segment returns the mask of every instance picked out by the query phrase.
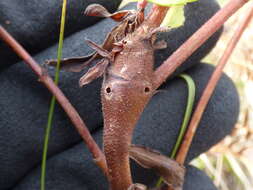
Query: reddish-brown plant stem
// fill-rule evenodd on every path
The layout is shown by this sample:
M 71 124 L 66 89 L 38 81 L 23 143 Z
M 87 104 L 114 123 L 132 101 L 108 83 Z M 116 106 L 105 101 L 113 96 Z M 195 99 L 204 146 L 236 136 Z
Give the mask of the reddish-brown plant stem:
M 249 1 L 247 0 L 231 0 L 226 6 L 219 11 L 208 21 L 196 32 L 183 44 L 155 71 L 155 77 L 154 82 L 156 87 L 158 88 L 184 61 L 198 48 L 215 32 L 224 24 L 227 19 L 246 3 Z
M 150 13 L 147 18 L 145 22 L 147 23 L 145 24 L 153 27 L 159 27 L 163 20 L 166 15 L 166 14 L 169 9 L 169 7 L 165 7 L 159 6 L 154 4 Z
M 139 0 L 137 4 L 137 10 L 144 9 L 145 9 L 146 5 L 147 7 L 148 1 L 146 0 Z
M 178 152 L 176 159 L 179 163 L 183 164 L 185 160 L 191 144 L 192 140 L 197 129 L 197 127 L 200 121 L 206 107 L 210 98 L 213 93 L 216 86 L 222 74 L 223 69 L 228 61 L 228 60 L 237 44 L 245 29 L 249 23 L 253 16 L 253 3 L 252 1 L 249 7 L 249 11 L 246 13 L 245 17 L 233 36 L 226 49 L 216 68 L 209 81 L 200 99 L 194 112 L 190 123 L 188 129 L 186 133 L 183 141 Z
M 0 27 L 0 38 L 1 38 L 21 57 L 24 61 L 36 74 L 39 78 L 40 82 L 42 82 L 48 89 L 56 98 L 58 102 L 67 114 L 68 116 L 86 144 L 90 152 L 91 152 L 96 163 L 102 170 L 106 175 L 107 173 L 107 167 L 104 155 L 103 153 L 91 135 L 84 122 L 81 118 L 78 113 L 63 93 L 55 84 L 51 77 L 43 72 L 42 68 L 39 65 L 17 41 L 1 26 Z
M 142 24 L 135 33 L 135 35 L 142 35 L 143 33 L 147 33 L 147 31 L 153 32 L 151 31 L 155 29 L 156 28 L 158 28 L 161 24 L 163 20 L 166 15 L 166 14 L 169 9 L 169 7 L 165 7 L 159 6 L 154 4 L 149 14 Z

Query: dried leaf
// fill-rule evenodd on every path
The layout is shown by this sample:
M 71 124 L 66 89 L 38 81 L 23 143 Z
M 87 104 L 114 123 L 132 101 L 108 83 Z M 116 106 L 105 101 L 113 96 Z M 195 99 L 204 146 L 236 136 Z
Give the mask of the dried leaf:
M 62 59 L 60 63 L 61 63 L 61 68 L 59 69 L 72 72 L 79 72 L 85 68 L 85 67 L 89 65 L 90 62 L 94 60 L 95 56 L 95 52 L 86 56 L 78 57 L 74 57 Z M 57 60 L 48 60 L 44 63 L 47 65 L 56 67 L 57 63 Z
M 139 26 L 142 21 L 141 18 L 136 19 L 137 15 L 136 12 L 130 10 L 122 11 L 117 12 L 113 14 L 110 14 L 103 6 L 96 4 L 90 4 L 86 9 L 85 14 L 89 15 L 90 16 L 96 16 L 111 17 L 115 20 L 123 20 L 120 24 L 113 28 L 107 35 L 102 45 L 100 46 L 90 41 L 86 41 L 91 47 L 97 51 L 99 51 L 86 56 L 77 58 L 79 57 L 68 58 L 61 60 L 61 69 L 64 70 L 74 72 L 79 72 L 93 61 L 104 57 L 108 57 L 109 56 L 109 52 L 115 47 L 114 43 L 121 41 L 128 33 L 133 31 L 137 27 Z M 45 63 L 51 66 L 56 66 L 57 61 L 53 60 L 50 60 Z M 135 28 L 134 28 L 130 31 L 128 29 L 128 25 L 130 25 L 130 23 L 135 25 Z M 120 51 L 120 48 L 116 48 L 114 53 Z M 140 17 L 143 14 L 139 14 Z M 134 23 L 137 22 L 139 23 Z
M 106 8 L 98 4 L 92 4 L 88 6 L 85 11 L 84 14 L 88 16 L 94 16 L 101 17 L 110 18 L 118 22 L 122 21 L 127 15 L 131 13 L 131 11 L 129 10 L 125 10 L 116 12 L 112 14 L 108 12 Z
M 80 81 L 79 82 L 80 87 L 81 87 L 89 83 L 103 75 L 109 63 L 109 60 L 107 59 L 102 59 L 101 61 L 96 64 L 96 65 L 89 69 L 85 75 L 81 77 Z
M 119 22 L 125 19 L 129 14 L 133 13 L 133 11 L 129 10 L 122 10 L 124 11 L 119 11 L 112 14 L 111 14 L 110 18 L 118 22 Z
M 98 4 L 92 4 L 88 6 L 84 12 L 85 15 L 90 16 L 106 17 L 110 17 L 111 14 L 107 11 L 107 9 L 102 6 Z
M 111 57 L 111 56 L 110 52 L 105 49 L 102 47 L 91 41 L 86 39 L 87 40 L 85 40 L 88 45 L 93 49 L 100 55 L 103 57 L 110 59 Z
M 134 160 L 143 167 L 146 168 L 154 169 L 164 180 L 164 182 L 171 186 L 176 190 L 181 190 L 183 186 L 184 177 L 185 173 L 185 168 L 175 161 L 163 155 L 156 151 L 143 147 L 139 146 L 131 145 L 129 152 L 131 158 Z

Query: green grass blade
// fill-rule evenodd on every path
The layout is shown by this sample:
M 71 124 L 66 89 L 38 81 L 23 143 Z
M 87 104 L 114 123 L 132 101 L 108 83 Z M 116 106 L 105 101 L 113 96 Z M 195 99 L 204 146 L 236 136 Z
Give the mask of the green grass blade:
M 184 117 L 182 124 L 180 128 L 179 134 L 175 145 L 170 156 L 170 158 L 175 159 L 177 151 L 178 151 L 180 144 L 181 144 L 185 133 L 189 122 L 192 114 L 194 101 L 195 100 L 196 88 L 195 84 L 193 80 L 189 75 L 185 74 L 181 74 L 180 77 L 184 79 L 186 81 L 188 88 L 188 93 L 187 104 L 185 112 Z M 162 178 L 160 178 L 157 183 L 156 186 L 158 187 L 160 186 L 162 182 Z
M 195 84 L 193 80 L 190 76 L 185 74 L 181 74 L 180 77 L 184 79 L 186 81 L 188 88 L 188 95 L 187 104 L 184 117 L 183 122 L 180 129 L 179 135 L 177 139 L 176 143 L 171 154 L 171 158 L 175 159 L 176 154 L 183 139 L 183 137 L 185 133 L 187 126 L 191 117 L 191 116 L 193 109 L 194 99 L 195 101 L 196 88 Z
M 41 179 L 40 188 L 41 190 L 45 190 L 45 186 L 46 170 L 46 163 L 48 147 L 49 140 L 52 123 L 54 110 L 56 100 L 54 95 L 51 100 L 48 116 L 48 118 L 45 135 L 44 140 L 43 151 L 41 169 Z M 67 0 L 63 0 L 62 9 L 61 23 L 60 30 L 59 44 L 58 48 L 57 57 L 57 66 L 56 68 L 54 81 L 56 85 L 58 84 L 59 80 L 59 76 L 60 62 L 62 55 L 62 51 L 64 35 L 64 28 L 65 24 L 66 10 Z

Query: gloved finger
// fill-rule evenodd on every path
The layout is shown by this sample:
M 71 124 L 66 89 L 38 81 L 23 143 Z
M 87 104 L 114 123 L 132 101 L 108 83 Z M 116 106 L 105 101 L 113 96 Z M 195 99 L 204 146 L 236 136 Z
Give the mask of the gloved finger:
M 179 77 L 167 82 L 162 86 L 162 90 L 155 95 L 145 109 L 140 119 L 136 125 L 133 143 L 136 144 L 140 144 L 160 151 L 167 156 L 171 152 L 174 145 L 181 125 L 187 102 L 188 90 L 186 86 L 186 82 Z M 209 102 L 201 120 L 195 137 L 194 137 L 190 152 L 187 158 L 187 162 L 188 162 L 199 154 L 208 150 L 212 146 L 221 140 L 223 137 L 231 132 L 237 120 L 239 112 L 239 99 L 237 91 L 233 82 L 227 75 L 223 74 Z M 195 106 L 201 96 L 203 91 L 207 84 L 210 77 L 214 70 L 213 66 L 201 63 L 185 72 L 193 78 L 196 88 Z M 153 136 L 152 140 L 148 139 Z
M 58 41 L 62 1 L 41 0 L 32 0 L 21 2 L 18 0 L 5 0 L 0 2 L 0 22 L 3 27 L 5 27 L 32 55 L 50 46 Z M 111 1 L 105 0 L 95 0 L 91 1 L 81 0 L 69 0 L 67 6 L 67 10 L 65 32 L 65 37 L 66 37 L 73 33 L 86 28 L 96 23 L 99 19 L 95 17 L 88 17 L 83 14 L 86 7 L 92 3 L 98 3 L 106 7 L 109 11 L 114 12 L 118 7 L 121 1 L 122 0 L 115 0 Z M 0 68 L 6 65 L 13 64 L 19 60 L 13 51 L 0 40 L 0 53 L 1 61 Z
M 106 179 L 102 173 L 95 164 L 94 164 L 90 155 L 84 147 L 83 143 L 80 143 L 61 153 L 49 159 L 47 165 L 47 173 L 46 188 L 51 190 L 66 189 L 66 190 L 73 189 L 77 190 L 82 189 L 93 190 L 97 189 L 104 190 L 108 190 L 108 184 Z M 191 166 L 187 166 L 185 180 L 183 190 L 217 190 L 213 184 L 209 178 L 201 171 Z M 39 177 L 40 179 L 40 167 L 37 167 L 28 174 L 24 179 L 19 182 L 17 186 L 12 189 L 14 190 L 34 190 L 39 188 L 40 184 Z M 139 176 L 142 176 L 141 179 L 137 179 L 133 178 L 135 183 L 142 183 L 150 187 L 154 187 L 158 179 L 158 176 L 154 175 L 153 171 L 149 170 L 138 170 L 134 169 L 133 173 Z M 102 136 L 101 131 L 95 134 L 95 138 L 102 139 L 98 136 Z M 144 172 L 152 173 L 153 175 L 148 178 L 144 175 Z
M 23 177 L 28 172 L 38 164 L 39 165 L 42 152 L 44 130 L 46 123 L 49 105 L 49 93 L 41 85 L 37 83 L 36 78 L 30 71 L 22 65 L 16 65 L 12 69 L 8 69 L 0 75 L 0 80 L 2 84 L 0 92 L 1 101 L 0 118 L 0 143 L 1 141 L 0 152 L 1 173 L 0 184 L 0 188 L 9 188 Z M 163 154 L 168 155 L 175 143 L 183 117 L 187 98 L 187 89 L 184 81 L 180 79 L 176 78 L 164 84 L 164 89 L 153 97 L 144 112 L 137 125 L 134 135 L 133 143 L 143 145 L 161 151 Z M 231 80 L 224 75 L 220 81 L 203 117 L 198 130 L 197 135 L 194 139 L 188 159 L 189 160 L 208 149 L 215 144 L 231 131 L 237 119 L 239 107 L 239 102 L 236 90 Z M 102 115 L 100 107 L 99 86 L 100 80 L 79 90 L 77 86 L 72 86 L 78 77 L 73 75 L 71 80 L 65 80 L 69 77 L 63 77 L 60 84 L 61 87 L 87 123 L 92 132 L 102 126 Z M 81 140 L 63 112 L 59 109 L 55 111 L 54 120 L 54 125 L 51 134 L 49 153 L 49 157 L 62 151 L 72 146 Z M 189 71 L 196 83 L 197 89 L 197 95 L 196 100 L 198 100 L 213 70 L 212 66 L 204 64 L 200 64 Z M 64 72 L 61 75 L 66 76 L 73 74 Z M 146 178 L 148 178 L 148 172 L 145 172 Z M 99 136 L 99 141 L 103 136 Z M 138 175 L 134 177 L 138 180 Z
M 185 181 L 183 188 L 183 190 L 217 190 L 217 189 L 212 182 L 208 176 L 203 172 L 192 166 L 188 165 L 186 168 L 186 172 Z

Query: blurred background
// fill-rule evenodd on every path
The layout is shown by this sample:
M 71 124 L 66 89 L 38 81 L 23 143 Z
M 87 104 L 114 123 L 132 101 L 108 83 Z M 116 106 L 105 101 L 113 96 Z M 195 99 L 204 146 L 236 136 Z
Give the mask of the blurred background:
M 240 113 L 238 121 L 231 135 L 226 137 L 225 139 L 214 147 L 191 162 L 191 164 L 206 172 L 212 179 L 219 190 L 253 190 L 253 19 L 252 21 L 244 33 L 229 61 L 224 71 L 228 75 L 232 78 L 237 87 L 240 97 L 241 106 L 240 109 Z M 247 6 L 244 6 L 238 13 L 231 17 L 225 25 L 224 31 L 219 41 L 214 49 L 208 56 L 204 58 L 205 62 L 216 65 L 223 53 L 228 43 L 245 13 Z M 229 0 L 217 0 L 223 7 Z M 126 4 L 132 0 L 123 0 L 122 4 Z
M 240 96 L 240 103 L 241 103 L 239 119 L 231 135 L 226 137 L 225 139 L 214 147 L 208 152 L 199 156 L 199 157 L 192 162 L 192 164 L 206 172 L 213 180 L 216 186 L 221 190 L 253 190 L 253 42 L 253 19 L 245 31 L 241 39 L 238 43 L 236 48 L 228 62 L 224 70 L 225 73 L 230 76 L 236 85 Z M 244 6 L 238 13 L 231 17 L 225 25 L 224 31 L 214 50 L 203 60 L 211 64 L 217 64 L 234 32 L 237 28 L 243 17 L 247 6 Z M 224 6 L 229 0 L 218 0 L 221 6 Z

